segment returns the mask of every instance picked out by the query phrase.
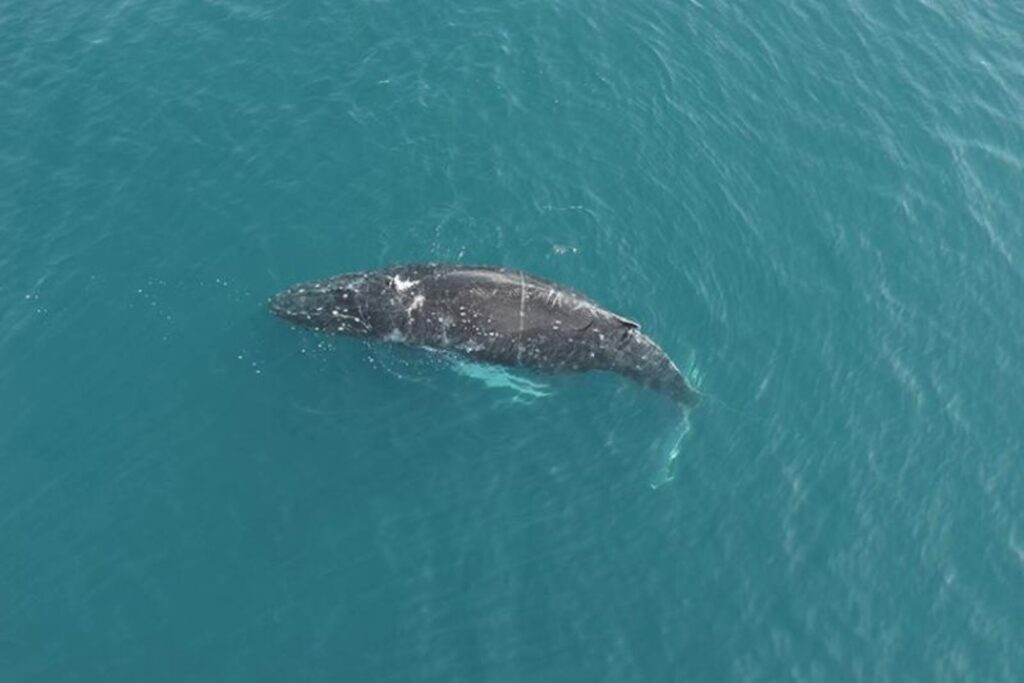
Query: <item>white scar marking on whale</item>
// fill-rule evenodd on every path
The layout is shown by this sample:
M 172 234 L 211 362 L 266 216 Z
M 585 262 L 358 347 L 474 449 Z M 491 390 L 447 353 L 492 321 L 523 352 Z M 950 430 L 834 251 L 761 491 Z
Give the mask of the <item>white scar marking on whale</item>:
M 410 314 L 415 311 L 422 307 L 425 301 L 425 297 L 421 294 L 419 294 L 414 297 L 412 304 L 407 308 L 407 313 Z
M 364 321 L 359 317 L 343 313 L 337 309 L 333 309 L 332 312 L 333 317 L 352 321 L 357 323 L 365 327 Z
M 396 290 L 400 292 L 406 291 L 420 282 L 417 280 L 403 280 L 400 276 L 396 275 L 391 279 Z

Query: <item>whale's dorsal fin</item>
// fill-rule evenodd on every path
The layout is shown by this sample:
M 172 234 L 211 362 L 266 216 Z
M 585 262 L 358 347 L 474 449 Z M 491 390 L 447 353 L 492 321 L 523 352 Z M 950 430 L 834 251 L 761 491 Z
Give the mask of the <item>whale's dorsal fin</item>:
M 612 316 L 616 321 L 626 327 L 638 330 L 640 330 L 640 324 L 634 321 L 619 315 L 613 313 Z

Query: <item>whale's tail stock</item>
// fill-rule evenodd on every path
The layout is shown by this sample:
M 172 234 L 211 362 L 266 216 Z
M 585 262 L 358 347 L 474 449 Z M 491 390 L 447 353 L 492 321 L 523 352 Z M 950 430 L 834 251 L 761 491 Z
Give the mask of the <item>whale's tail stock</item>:
M 666 356 L 667 366 L 660 368 L 653 374 L 645 374 L 641 377 L 635 378 L 641 383 L 657 391 L 670 398 L 684 408 L 692 408 L 699 404 L 702 395 L 696 388 L 692 386 L 674 364 Z
M 655 388 L 667 395 L 678 403 L 685 407 L 690 408 L 694 407 L 699 404 L 702 394 L 688 382 L 684 376 L 676 369 L 664 386 Z
M 670 398 L 684 408 L 692 408 L 700 402 L 701 394 L 688 380 L 673 362 L 652 340 L 639 333 L 634 333 L 633 348 L 618 358 L 616 371 Z

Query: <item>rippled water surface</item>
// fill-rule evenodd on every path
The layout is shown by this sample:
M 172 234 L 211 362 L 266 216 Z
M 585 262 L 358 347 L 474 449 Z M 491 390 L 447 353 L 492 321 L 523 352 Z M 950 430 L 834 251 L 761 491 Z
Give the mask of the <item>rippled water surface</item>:
M 660 0 L 483 2 L 0 1 L 0 680 L 11 681 L 1024 681 L 1024 360 L 1024 11 L 1014 2 L 697 3 Z M 708 394 L 681 430 L 678 412 L 659 397 L 612 376 L 503 376 L 419 353 L 299 332 L 268 315 L 266 297 L 296 281 L 409 261 L 457 261 L 518 267 L 566 283 L 641 324 Z M 672 481 L 650 487 L 681 432 Z

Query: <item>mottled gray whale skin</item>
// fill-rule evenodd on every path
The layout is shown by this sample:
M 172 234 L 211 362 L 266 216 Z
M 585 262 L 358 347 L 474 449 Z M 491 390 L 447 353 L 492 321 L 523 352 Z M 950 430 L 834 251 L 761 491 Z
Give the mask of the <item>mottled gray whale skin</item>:
M 698 396 L 666 354 L 633 321 L 605 310 L 581 294 L 559 284 L 513 269 L 438 264 L 399 265 L 376 271 L 345 274 L 299 284 L 275 296 L 269 304 L 274 314 L 298 325 L 328 333 L 352 335 L 453 352 L 482 362 L 547 371 L 608 371 L 627 376 L 686 405 L 696 404 Z

